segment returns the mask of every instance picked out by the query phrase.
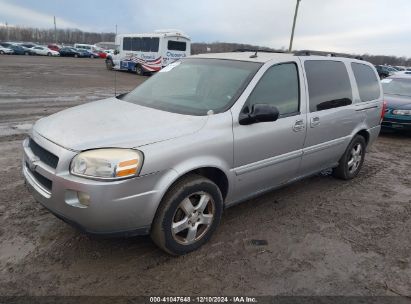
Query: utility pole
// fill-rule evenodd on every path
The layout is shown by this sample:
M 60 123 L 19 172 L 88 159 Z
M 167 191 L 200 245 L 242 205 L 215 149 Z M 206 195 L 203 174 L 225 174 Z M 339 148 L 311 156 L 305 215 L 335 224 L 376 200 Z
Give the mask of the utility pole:
M 54 36 L 55 44 L 57 44 L 57 35 L 56 24 L 56 20 L 55 16 L 53 16 L 54 18 Z
M 6 20 L 5 24 L 6 28 L 6 36 L 7 34 L 6 38 L 8 38 L 5 40 L 9 41 L 9 32 L 8 23 Z
M 294 33 L 295 29 L 297 16 L 300 2 L 302 0 L 297 0 L 295 11 L 294 17 L 292 30 L 290 42 L 289 49 L 288 51 L 291 52 L 292 50 L 293 41 L 294 37 Z

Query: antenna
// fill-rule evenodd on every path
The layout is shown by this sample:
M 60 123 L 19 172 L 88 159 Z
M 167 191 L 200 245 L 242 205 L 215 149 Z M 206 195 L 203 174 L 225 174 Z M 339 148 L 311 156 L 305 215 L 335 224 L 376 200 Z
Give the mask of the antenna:
M 117 69 L 114 68 L 114 64 L 113 62 L 114 76 L 114 97 L 116 97 L 117 93 L 117 87 L 116 89 L 117 79 Z M 117 23 L 115 26 L 115 39 L 116 41 L 117 31 Z
M 258 49 L 256 49 L 254 54 L 252 56 L 251 54 L 249 58 L 257 58 L 258 57 L 257 52 L 258 54 Z

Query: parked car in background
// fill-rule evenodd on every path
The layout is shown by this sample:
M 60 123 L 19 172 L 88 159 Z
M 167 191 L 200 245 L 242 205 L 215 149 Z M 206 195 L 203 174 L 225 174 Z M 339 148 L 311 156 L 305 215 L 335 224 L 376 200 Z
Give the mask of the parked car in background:
M 14 53 L 14 51 L 12 49 L 1 46 L 0 47 L 0 54 L 2 55 L 6 54 L 10 55 Z
M 100 57 L 99 53 L 94 51 L 90 51 L 85 49 L 76 49 L 81 55 L 80 57 L 98 58 Z
M 59 52 L 61 57 L 77 57 L 75 58 L 82 57 L 88 57 L 88 53 L 84 52 L 72 47 L 62 47 Z
M 14 43 L 8 42 L 0 42 L 0 46 L 2 46 L 7 48 Z
M 31 43 L 19 43 L 15 45 L 19 45 L 22 46 L 28 49 L 30 49 L 36 46 L 38 46 L 37 44 Z
M 397 70 L 389 66 L 381 65 L 376 65 L 375 67 L 380 77 L 380 79 L 383 79 L 390 76 L 396 74 L 394 73 L 398 72 Z
M 50 49 L 58 52 L 61 48 L 61 47 L 55 44 L 49 44 L 47 47 Z
M 114 55 L 114 50 L 105 50 L 101 52 L 100 53 L 100 58 L 104 58 L 103 59 L 107 58 L 107 56 L 112 55 Z
M 25 47 L 20 45 L 14 45 L 12 44 L 7 47 L 11 49 L 12 49 L 15 55 L 32 55 L 34 54 L 33 51 L 28 48 Z
M 405 71 L 405 68 L 403 67 L 398 66 L 394 66 L 393 68 L 398 71 Z
M 298 56 L 283 54 L 245 52 L 197 55 L 170 64 L 130 93 L 78 106 L 39 120 L 34 125 L 29 137 L 23 143 L 23 173 L 27 184 L 36 200 L 65 221 L 90 233 L 124 235 L 150 234 L 156 244 L 170 254 L 179 255 L 195 250 L 208 241 L 219 224 L 224 208 L 330 168 L 335 177 L 346 180 L 355 178 L 362 168 L 366 151 L 379 135 L 383 106 L 383 96 L 378 75 L 372 65 L 364 61 L 338 57 Z
M 85 44 L 75 43 L 74 46 L 74 48 L 85 50 L 92 52 L 101 50 L 102 49 L 96 46 L 97 45 Z
M 32 52 L 37 55 L 50 56 L 60 56 L 60 53 L 57 51 L 52 50 L 46 47 L 40 46 L 35 46 L 31 48 Z
M 411 71 L 410 74 L 397 74 L 384 79 L 381 81 L 384 93 L 384 100 L 386 101 L 387 105 L 386 111 L 382 123 L 382 127 L 387 129 L 398 130 L 411 130 Z

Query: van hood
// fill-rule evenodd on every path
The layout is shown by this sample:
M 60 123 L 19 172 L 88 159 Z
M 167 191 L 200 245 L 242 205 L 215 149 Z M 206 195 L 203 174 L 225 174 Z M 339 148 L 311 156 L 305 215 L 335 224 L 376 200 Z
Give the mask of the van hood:
M 207 121 L 207 116 L 194 116 L 172 113 L 138 105 L 113 98 L 106 99 L 70 108 L 41 119 L 33 127 L 33 131 L 45 138 L 67 149 L 78 151 L 96 148 L 110 147 L 131 148 L 192 134 L 201 129 Z

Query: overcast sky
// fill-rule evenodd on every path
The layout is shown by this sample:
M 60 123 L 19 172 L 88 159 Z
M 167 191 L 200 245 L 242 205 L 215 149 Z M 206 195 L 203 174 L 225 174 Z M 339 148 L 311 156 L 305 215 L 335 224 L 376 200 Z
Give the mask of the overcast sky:
M 56 15 L 58 28 L 78 28 L 82 30 L 101 32 L 114 32 L 117 23 L 119 33 L 150 32 L 156 29 L 175 28 L 180 29 L 190 35 L 193 42 L 231 42 L 246 43 L 277 48 L 288 47 L 289 39 L 296 0 L 176 0 L 172 1 L 158 0 L 140 1 L 136 0 L 0 0 L 0 22 L 25 26 L 48 28 L 53 26 L 53 15 Z M 411 57 L 411 0 L 302 0 L 296 29 L 294 49 L 313 49 L 326 51 L 391 55 Z

